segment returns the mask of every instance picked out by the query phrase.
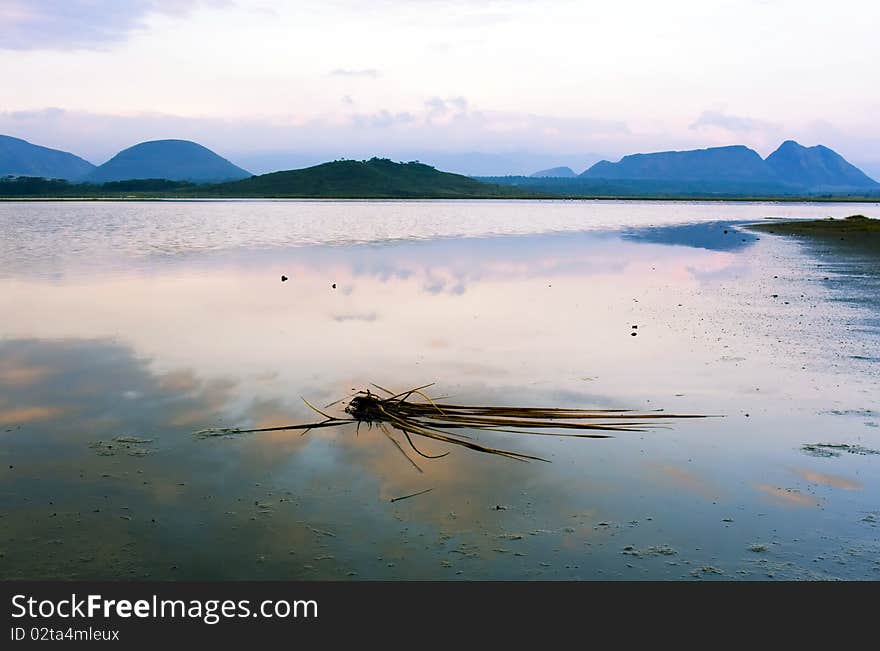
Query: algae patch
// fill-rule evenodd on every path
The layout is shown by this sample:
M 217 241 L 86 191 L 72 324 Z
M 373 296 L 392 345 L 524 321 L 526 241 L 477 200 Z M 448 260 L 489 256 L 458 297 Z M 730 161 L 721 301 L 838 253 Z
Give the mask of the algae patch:
M 114 456 L 118 454 L 125 454 L 129 456 L 148 456 L 155 451 L 149 447 L 154 442 L 153 439 L 149 439 L 125 435 L 120 435 L 109 440 L 100 440 L 91 442 L 89 446 L 99 456 Z
M 657 546 L 652 546 L 642 550 L 638 550 L 632 546 L 628 546 L 624 547 L 621 553 L 625 555 L 630 555 L 636 557 L 672 556 L 678 553 L 675 549 L 667 545 L 659 545 Z
M 844 453 L 866 456 L 867 455 L 879 455 L 880 451 L 853 444 L 844 444 L 816 443 L 814 444 L 804 444 L 801 448 L 802 452 L 811 456 L 823 458 L 828 458 L 839 457 Z

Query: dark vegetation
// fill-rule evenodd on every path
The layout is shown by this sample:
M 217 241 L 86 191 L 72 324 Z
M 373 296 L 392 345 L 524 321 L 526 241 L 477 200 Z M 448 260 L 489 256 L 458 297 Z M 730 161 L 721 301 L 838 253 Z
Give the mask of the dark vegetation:
M 522 198 L 547 196 L 546 194 L 498 184 L 484 183 L 465 176 L 443 172 L 422 163 L 396 163 L 386 159 L 374 158 L 366 161 L 340 160 L 303 169 L 272 173 L 224 183 L 198 184 L 187 181 L 170 181 L 159 179 L 144 179 L 96 183 L 80 183 L 29 177 L 7 177 L 0 180 L 0 197 L 15 198 L 193 198 L 198 197 L 343 198 Z
M 411 199 L 611 199 L 712 200 L 841 201 L 859 202 L 880 200 L 880 194 L 852 193 L 821 193 L 817 194 L 741 191 L 731 188 L 726 192 L 710 192 L 695 184 L 672 187 L 664 183 L 517 177 L 493 177 L 477 179 L 436 171 L 429 175 L 418 169 L 391 174 L 378 171 L 367 162 L 342 161 L 289 172 L 279 172 L 221 184 L 201 184 L 163 179 L 136 179 L 95 184 L 34 177 L 0 177 L 0 199 L 58 199 L 237 198 L 388 198 Z M 414 163 L 401 164 L 384 161 L 392 165 L 430 167 Z
M 49 179 L 38 177 L 2 177 L 0 181 L 0 198 L 120 198 L 131 197 L 142 198 L 184 196 L 187 191 L 197 192 L 200 186 L 184 181 L 172 181 L 165 179 L 143 179 L 109 182 L 101 184 L 75 183 L 59 179 Z
M 481 181 L 494 184 L 509 185 L 529 192 L 550 194 L 563 198 L 693 199 L 782 200 L 798 200 L 873 201 L 880 200 L 880 189 L 811 190 L 773 182 L 722 181 L 702 180 L 614 179 L 578 176 L 573 178 L 547 177 L 506 176 L 502 177 L 477 177 Z

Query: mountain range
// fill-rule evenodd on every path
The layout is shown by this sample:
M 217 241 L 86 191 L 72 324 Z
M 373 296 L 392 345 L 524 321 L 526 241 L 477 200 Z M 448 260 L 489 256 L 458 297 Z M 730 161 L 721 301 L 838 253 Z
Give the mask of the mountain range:
M 201 145 L 186 140 L 160 140 L 141 143 L 125 149 L 98 167 L 70 153 L 41 147 L 13 137 L 0 135 L 0 177 L 41 177 L 79 183 L 77 191 L 92 196 L 98 187 L 114 192 L 179 192 L 181 187 L 198 185 L 191 196 L 228 196 L 413 197 L 454 197 L 546 195 L 579 196 L 758 196 L 822 194 L 873 195 L 880 192 L 880 185 L 831 149 L 823 146 L 805 147 L 789 139 L 764 160 L 756 151 L 740 145 L 695 150 L 632 154 L 614 162 L 602 160 L 577 176 L 570 167 L 549 168 L 527 177 L 469 177 L 440 171 L 418 162 L 401 164 L 378 158 L 362 161 L 341 160 L 301 169 L 255 176 Z M 31 178 L 30 185 L 71 194 L 60 185 L 41 185 Z M 14 192 L 24 191 L 25 185 L 19 182 Z
M 821 145 L 806 147 L 789 139 L 765 159 L 752 149 L 739 145 L 684 151 L 674 151 L 629 155 L 614 163 L 604 160 L 597 163 L 582 173 L 578 178 L 595 180 L 709 184 L 721 186 L 739 185 L 813 192 L 877 189 L 880 185 L 831 149 Z M 531 176 L 571 177 L 562 167 L 562 174 L 549 174 L 556 170 L 545 170 Z

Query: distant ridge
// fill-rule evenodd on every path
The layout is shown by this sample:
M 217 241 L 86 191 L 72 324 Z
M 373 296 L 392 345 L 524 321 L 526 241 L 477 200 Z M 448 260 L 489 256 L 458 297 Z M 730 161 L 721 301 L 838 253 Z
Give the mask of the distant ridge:
M 604 160 L 597 163 L 581 174 L 582 178 L 628 180 L 679 181 L 765 182 L 777 180 L 773 172 L 756 151 L 741 145 L 683 151 L 673 151 L 627 155 L 615 164 Z
M 250 173 L 197 143 L 184 140 L 159 140 L 140 143 L 122 151 L 89 174 L 84 180 L 93 183 L 139 179 L 166 179 L 175 181 L 208 182 L 220 182 L 251 177 Z
M 614 163 L 604 160 L 597 163 L 581 174 L 579 178 L 601 180 L 665 182 L 678 184 L 689 183 L 707 184 L 728 187 L 732 184 L 746 188 L 751 184 L 764 189 L 775 187 L 780 190 L 817 192 L 826 191 L 845 191 L 878 188 L 877 183 L 834 151 L 822 145 L 807 148 L 789 139 L 765 160 L 751 148 L 740 145 L 683 151 L 672 151 L 629 155 Z
M 0 176 L 22 176 L 41 177 L 54 179 L 77 180 L 89 174 L 96 167 L 91 163 L 70 153 L 33 144 L 22 139 L 4 135 L 0 135 Z
M 805 147 L 794 141 L 788 139 L 766 159 L 766 163 L 783 182 L 804 185 L 815 189 L 848 187 L 849 188 L 876 188 L 879 184 L 834 151 L 822 145 L 811 147 Z
M 538 171 L 530 175 L 533 178 L 574 178 L 576 175 L 574 171 L 568 166 L 562 166 Z

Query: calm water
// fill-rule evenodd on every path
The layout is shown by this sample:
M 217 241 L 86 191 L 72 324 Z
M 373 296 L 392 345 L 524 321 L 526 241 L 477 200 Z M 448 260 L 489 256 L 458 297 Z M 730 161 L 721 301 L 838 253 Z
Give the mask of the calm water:
M 0 203 L 0 578 L 541 579 L 879 579 L 880 570 L 880 416 L 880 268 L 865 252 L 743 231 L 739 225 L 766 217 L 880 216 L 880 205 L 591 202 L 415 202 L 231 201 Z M 421 475 L 377 431 L 346 429 L 195 440 L 193 430 L 222 425 L 273 426 L 314 420 L 299 396 L 322 406 L 372 382 L 398 390 L 434 381 L 434 395 L 452 395 L 456 402 L 671 410 L 724 416 L 600 441 L 480 434 L 487 443 L 549 458 L 552 464 L 516 462 L 456 448 L 447 458 L 423 462 Z M 430 493 L 392 504 L 389 499 L 428 488 Z M 803 448 L 821 442 L 850 448 Z

